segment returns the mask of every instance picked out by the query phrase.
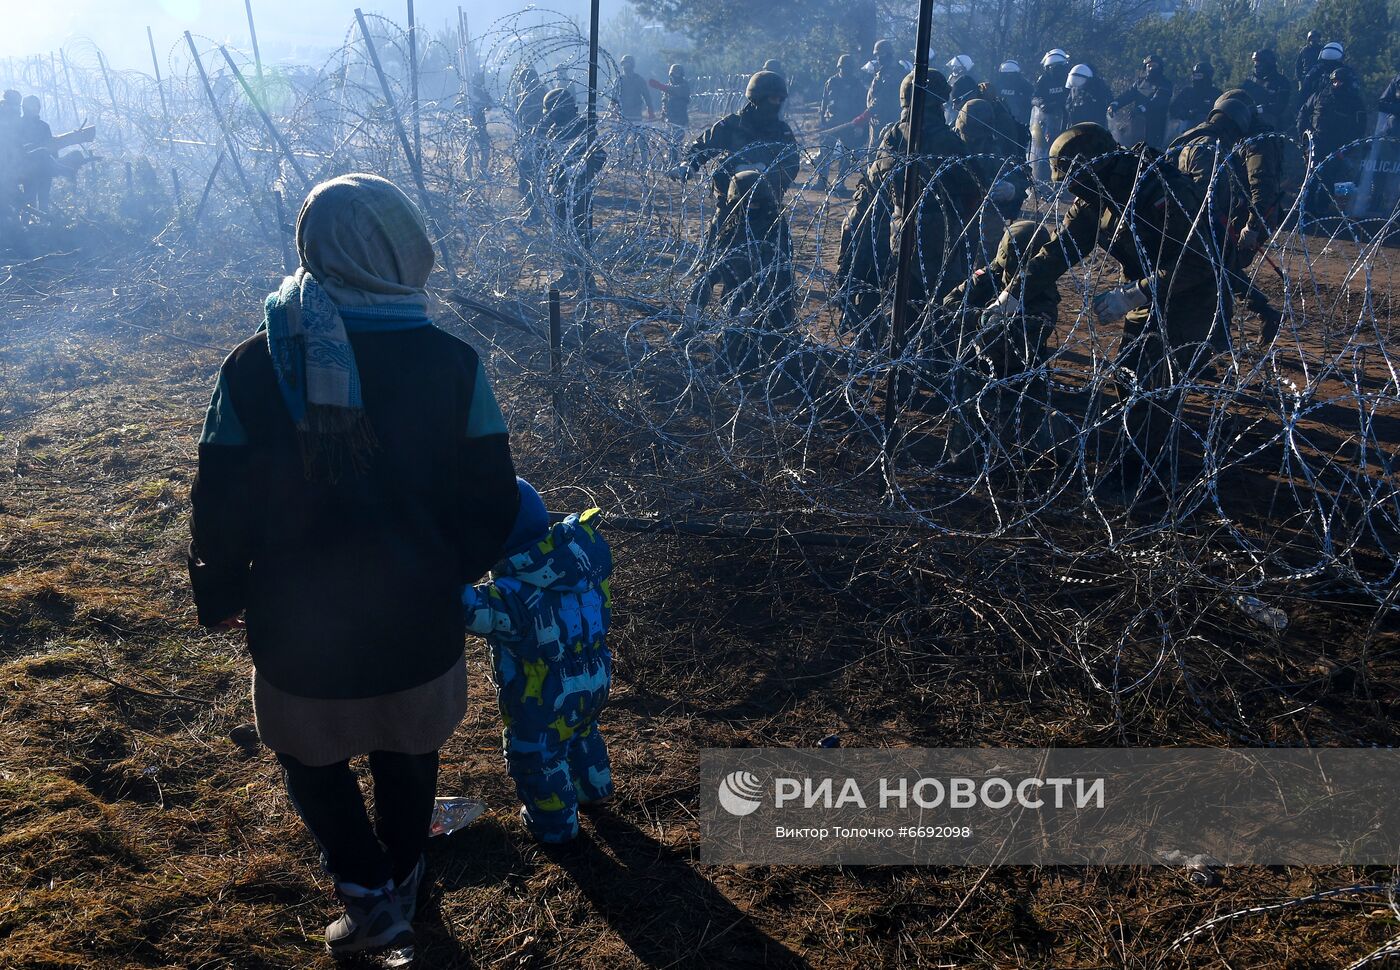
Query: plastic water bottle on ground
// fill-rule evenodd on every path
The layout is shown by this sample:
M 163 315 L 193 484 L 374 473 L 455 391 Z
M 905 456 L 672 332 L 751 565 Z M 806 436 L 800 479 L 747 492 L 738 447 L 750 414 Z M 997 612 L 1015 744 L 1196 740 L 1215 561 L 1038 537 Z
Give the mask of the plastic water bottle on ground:
M 1282 610 L 1267 605 L 1256 597 L 1240 595 L 1235 598 L 1235 604 L 1245 615 L 1255 622 L 1276 631 L 1282 631 L 1288 626 L 1289 620 L 1287 613 Z
M 449 835 L 471 824 L 485 812 L 486 806 L 484 802 L 475 799 L 452 797 L 437 797 L 435 801 L 429 832 L 430 837 Z

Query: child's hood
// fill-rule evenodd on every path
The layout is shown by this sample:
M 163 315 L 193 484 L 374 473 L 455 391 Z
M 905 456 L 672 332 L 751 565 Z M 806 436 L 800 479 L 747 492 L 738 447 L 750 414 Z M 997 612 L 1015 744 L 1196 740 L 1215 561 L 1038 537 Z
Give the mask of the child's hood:
M 601 518 L 600 509 L 592 508 L 580 514 L 572 514 L 562 521 L 553 525 L 544 538 L 498 563 L 492 573 L 497 577 L 512 577 L 523 584 L 559 592 L 583 592 L 602 583 L 610 576 L 613 564 L 610 548 L 598 531 Z

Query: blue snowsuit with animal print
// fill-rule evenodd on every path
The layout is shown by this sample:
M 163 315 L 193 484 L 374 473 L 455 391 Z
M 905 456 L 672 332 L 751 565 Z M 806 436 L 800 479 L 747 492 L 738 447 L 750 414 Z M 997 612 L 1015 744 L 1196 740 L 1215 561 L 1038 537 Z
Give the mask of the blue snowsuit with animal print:
M 578 835 L 578 804 L 600 801 L 614 794 L 606 746 L 598 728 L 598 718 L 608 699 L 613 664 L 605 638 L 613 611 L 609 578 L 613 566 L 610 548 L 597 531 L 601 511 L 594 508 L 553 525 L 539 540 L 508 556 L 493 569 L 490 581 L 464 590 L 463 599 L 469 630 L 488 638 L 498 702 L 504 726 L 504 754 L 523 807 L 522 815 L 532 834 L 542 842 L 565 842 Z

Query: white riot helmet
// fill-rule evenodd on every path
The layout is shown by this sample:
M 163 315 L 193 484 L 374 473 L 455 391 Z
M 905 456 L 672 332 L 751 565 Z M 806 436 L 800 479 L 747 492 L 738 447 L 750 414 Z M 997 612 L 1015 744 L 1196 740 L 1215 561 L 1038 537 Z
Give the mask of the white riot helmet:
M 1014 60 L 1007 60 L 1000 65 L 999 69 L 999 73 L 1004 74 L 1019 74 L 1021 70 L 1019 63 Z
M 1049 51 L 1043 56 L 1041 64 L 1042 68 L 1046 68 L 1052 65 L 1068 63 L 1068 55 L 1064 50 L 1056 48 Z
M 958 76 L 966 74 L 970 72 L 973 66 L 973 61 L 969 55 L 963 54 L 959 54 L 952 58 L 946 65 L 951 75 Z
M 1331 42 L 1324 46 L 1320 52 L 1318 57 L 1319 61 L 1328 62 L 1339 62 L 1343 60 L 1344 52 L 1343 46 L 1339 43 L 1335 42 Z
M 1086 64 L 1081 63 L 1073 67 L 1068 74 L 1067 81 L 1068 86 L 1076 89 L 1082 87 L 1088 80 L 1094 76 L 1092 69 Z

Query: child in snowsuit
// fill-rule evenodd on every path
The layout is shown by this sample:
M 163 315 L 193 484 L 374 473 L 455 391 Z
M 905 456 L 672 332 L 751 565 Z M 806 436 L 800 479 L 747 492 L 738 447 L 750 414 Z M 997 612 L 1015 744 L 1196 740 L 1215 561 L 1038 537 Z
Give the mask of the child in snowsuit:
M 505 759 L 523 805 L 522 817 L 534 838 L 547 843 L 568 842 L 578 834 L 578 806 L 610 799 L 614 791 L 605 743 L 598 729 L 598 718 L 607 701 L 613 664 L 605 639 L 612 612 L 610 581 L 612 558 L 608 544 L 598 533 L 600 510 L 593 508 L 550 526 L 544 503 L 533 487 L 519 478 L 520 509 L 502 561 L 493 568 L 490 581 L 462 591 L 469 630 L 488 639 L 502 721 Z

